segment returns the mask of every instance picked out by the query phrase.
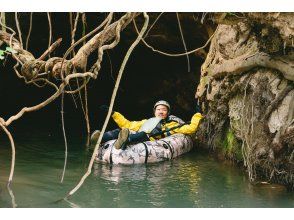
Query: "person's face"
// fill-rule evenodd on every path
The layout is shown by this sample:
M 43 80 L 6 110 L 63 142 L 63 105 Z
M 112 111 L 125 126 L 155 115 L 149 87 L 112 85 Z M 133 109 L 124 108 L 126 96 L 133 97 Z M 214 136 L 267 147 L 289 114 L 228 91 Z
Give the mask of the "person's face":
M 155 117 L 159 117 L 163 119 L 167 118 L 168 114 L 168 108 L 166 106 L 162 105 L 158 105 L 155 110 Z

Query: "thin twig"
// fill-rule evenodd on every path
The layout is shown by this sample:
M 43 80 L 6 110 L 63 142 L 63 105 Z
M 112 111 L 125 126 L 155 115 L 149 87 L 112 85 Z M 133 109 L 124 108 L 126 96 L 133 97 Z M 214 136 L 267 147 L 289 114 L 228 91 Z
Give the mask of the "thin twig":
M 10 34 L 9 42 L 9 46 L 12 48 L 13 48 L 12 43 L 13 36 L 17 34 L 16 33 L 13 29 L 2 23 L 1 19 L 0 18 L 0 23 L 2 27 L 4 27 L 12 32 L 11 36 Z M 13 53 L 12 52 L 12 56 L 15 60 L 23 65 L 23 62 Z M 17 72 L 19 78 L 22 78 L 22 76 Z
M 84 116 L 86 115 L 83 102 L 81 94 L 81 91 L 78 79 L 75 81 L 77 82 L 78 94 L 81 104 L 82 109 Z
M 86 82 L 84 90 L 85 106 L 86 111 L 85 114 L 85 118 L 87 130 L 87 144 L 85 145 L 89 146 L 90 140 L 90 127 L 88 111 L 88 100 L 87 91 L 88 93 L 87 88 L 87 84 Z M 86 15 L 84 12 L 82 15 L 82 24 L 83 26 L 82 37 L 85 37 L 86 29 Z M 87 40 L 83 40 L 83 45 L 85 45 L 86 41 Z M 81 98 L 81 102 L 82 104 L 82 100 Z
M 185 41 L 182 30 L 179 17 L 178 13 L 176 13 L 178 24 L 181 36 L 181 37 L 185 51 L 187 59 L 187 62 L 188 72 L 190 72 L 190 64 L 189 55 L 187 53 L 187 49 Z
M 77 12 L 74 24 L 74 26 L 71 33 L 71 46 L 74 45 L 75 41 L 75 35 L 77 28 L 77 26 L 79 18 L 79 12 Z M 82 110 L 84 114 L 85 117 L 86 114 L 84 108 L 83 101 L 81 95 L 81 91 L 79 88 L 78 93 L 81 104 Z M 73 47 L 72 54 L 74 57 L 75 55 L 75 51 Z M 78 88 L 80 87 L 79 84 L 78 78 L 76 81 L 77 83 Z M 71 87 L 70 90 L 72 90 Z M 77 108 L 77 105 L 76 106 Z
M 74 188 L 69 192 L 65 198 L 67 198 L 73 195 L 82 185 L 86 178 L 90 175 L 94 161 L 96 153 L 101 142 L 102 138 L 103 135 L 105 131 L 110 118 L 114 103 L 116 95 L 120 82 L 123 72 L 130 55 L 135 47 L 140 41 L 147 28 L 149 19 L 149 17 L 146 12 L 145 14 L 144 12 L 145 21 L 141 31 L 134 43 L 130 46 L 124 59 L 118 74 L 117 80 L 113 91 L 108 113 L 103 126 L 101 133 L 97 142 L 90 161 L 87 172 L 85 173 L 75 188 Z
M 73 18 L 72 20 L 73 15 L 72 17 L 72 12 L 69 12 L 69 16 L 70 28 L 70 33 L 72 33 L 73 27 L 73 23 L 72 22 Z
M 79 18 L 79 12 L 77 12 L 74 24 L 74 26 L 71 33 L 71 47 L 75 42 L 75 35 L 77 28 L 77 26 Z M 72 52 L 73 56 L 75 56 L 75 52 L 73 48 Z
M 28 34 L 26 40 L 26 48 L 25 46 L 26 50 L 28 50 L 28 46 L 31 33 L 32 29 L 32 22 L 33 12 L 31 12 L 30 15 L 29 29 Z
M 62 38 L 57 39 L 51 46 L 50 44 L 49 48 L 37 59 L 39 60 L 43 60 L 47 57 L 46 56 L 53 52 L 56 48 L 57 47 L 59 46 L 62 40 Z
M 84 78 L 89 77 L 93 78 L 96 76 L 92 73 L 90 72 L 86 72 L 84 73 L 74 73 L 69 75 L 65 78 L 64 79 L 63 83 L 59 86 L 58 91 L 57 91 L 51 96 L 49 98 L 42 102 L 37 105 L 29 107 L 25 107 L 21 109 L 18 113 L 12 116 L 7 120 L 4 122 L 4 126 L 9 126 L 13 121 L 17 120 L 21 117 L 26 113 L 36 111 L 46 106 L 60 96 L 60 94 L 64 91 L 64 87 L 68 84 L 70 80 L 77 78 Z
M 61 183 L 62 183 L 64 178 L 67 162 L 68 148 L 66 135 L 64 121 L 64 92 L 62 92 L 61 97 L 61 111 L 62 127 L 63 132 L 65 147 L 65 151 L 64 166 L 61 179 Z
M 75 40 L 75 35 L 77 28 L 78 21 L 79 17 L 79 12 L 77 12 L 74 24 L 74 26 L 72 26 L 72 14 L 70 13 L 71 16 L 70 17 L 71 21 L 70 19 L 71 29 L 71 46 L 73 45 L 75 41 L 74 38 Z M 74 96 L 72 93 L 71 95 L 76 108 L 78 107 Z M 73 58 L 75 56 L 75 52 L 73 47 L 72 54 Z M 69 85 L 70 90 L 72 90 L 71 86 L 70 85 L 69 83 L 68 87 Z M 75 81 L 77 81 L 77 85 L 79 86 L 78 79 Z M 79 94 L 80 96 L 80 91 Z M 62 74 L 62 71 L 61 72 Z M 62 75 L 63 77 L 63 74 Z
M 15 12 L 15 19 L 16 25 L 18 32 L 18 34 L 20 42 L 21 47 L 23 48 L 22 35 L 22 33 L 20 27 L 19 20 L 18 19 L 17 12 Z
M 213 34 L 212 34 L 208 40 L 202 47 L 198 48 L 195 49 L 184 53 L 172 53 L 174 54 L 164 52 L 159 50 L 155 49 L 151 46 L 143 39 L 142 40 L 142 41 L 145 45 L 146 46 L 152 50 L 153 51 L 163 55 L 174 57 L 181 56 L 185 56 L 196 52 L 205 48 L 210 42 L 214 36 L 218 29 L 217 27 L 215 31 Z M 133 23 L 138 34 L 138 29 L 134 18 Z
M 64 61 L 70 53 L 72 49 L 84 40 L 89 37 L 95 33 L 100 29 L 106 24 L 106 28 L 108 26 L 112 19 L 113 13 L 109 13 L 108 17 L 96 28 L 80 39 L 72 45 L 71 46 L 65 53 L 63 57 L 62 65 Z
M 98 75 L 98 73 L 101 67 L 101 63 L 103 59 L 104 50 L 108 50 L 113 48 L 119 43 L 120 39 L 120 34 L 122 27 L 122 25 L 126 22 L 122 19 L 121 18 L 116 26 L 115 31 L 116 35 L 115 36 L 115 40 L 110 44 L 104 45 L 98 48 L 98 58 L 96 62 L 92 67 L 91 70 L 93 71 L 90 71 L 96 74 L 94 75 Z M 131 13 L 125 13 L 127 14 L 122 17 L 129 18 L 131 17 Z M 104 29 L 106 29 L 107 25 L 106 25 Z
M 85 87 L 88 82 L 89 82 L 90 78 L 85 77 L 84 79 L 83 77 L 83 82 L 84 80 L 83 84 L 76 89 L 74 90 L 65 90 L 64 92 L 67 94 L 74 94 L 78 92 Z
M 48 47 L 49 49 L 52 41 L 52 26 L 50 14 L 51 13 L 47 12 L 48 21 L 49 29 L 49 38 Z M 49 56 L 50 58 L 50 53 Z
M 90 142 L 90 126 L 89 119 L 88 106 L 88 102 L 87 87 L 87 83 L 85 86 L 84 96 L 85 94 L 85 105 L 86 113 L 85 117 L 87 128 L 87 146 L 89 146 Z
M 43 78 L 38 78 L 34 79 L 30 81 L 26 82 L 26 84 L 36 83 L 40 81 L 43 81 L 44 83 L 44 85 L 42 87 L 46 85 L 48 85 L 52 86 L 55 90 L 56 92 L 58 89 L 58 88 L 55 84 L 51 82 L 47 79 Z
M 0 12 L 0 23 L 2 24 L 3 22 L 4 26 L 0 25 L 3 26 L 1 28 L 3 32 L 7 32 L 6 31 L 5 23 L 6 24 L 5 12 Z M 5 42 L 0 40 L 0 46 L 3 46 L 1 45 Z
M 11 134 L 8 130 L 3 122 L 5 121 L 1 118 L 0 123 L 1 128 L 2 128 L 8 137 L 10 141 L 12 152 L 11 166 L 10 173 L 8 181 L 8 184 L 6 185 L 10 186 L 13 178 L 15 163 L 15 146 L 13 138 Z
M 86 34 L 85 35 L 86 32 L 86 25 L 87 27 L 86 20 L 86 14 L 84 13 L 82 13 L 82 26 L 83 24 L 82 36 L 83 38 Z M 83 41 L 83 45 L 85 45 L 86 41 L 84 39 Z
M 113 73 L 113 71 L 112 62 L 108 51 L 106 51 L 107 56 L 109 61 L 110 67 L 110 74 L 112 79 L 114 80 Z
M 146 32 L 145 36 L 142 38 L 145 39 L 147 37 L 150 31 L 159 19 L 162 15 L 164 12 L 161 12 L 155 20 L 150 27 Z

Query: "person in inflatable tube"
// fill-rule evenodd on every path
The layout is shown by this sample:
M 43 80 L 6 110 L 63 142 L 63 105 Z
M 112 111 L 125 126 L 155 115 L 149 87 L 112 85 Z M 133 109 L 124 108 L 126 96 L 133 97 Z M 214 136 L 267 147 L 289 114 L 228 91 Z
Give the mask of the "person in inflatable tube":
M 195 133 L 202 118 L 201 110 L 198 104 L 196 104 L 196 112 L 193 116 L 191 122 L 187 124 L 181 119 L 177 117 L 170 114 L 170 105 L 167 101 L 161 100 L 156 102 L 153 108 L 155 117 L 149 119 L 145 119 L 140 121 L 130 121 L 126 119 L 123 115 L 118 112 L 112 111 L 112 117 L 119 127 L 119 128 L 114 130 L 105 132 L 102 138 L 102 143 L 112 140 L 117 139 L 114 145 L 116 149 L 125 149 L 128 144 L 137 142 L 152 141 L 169 136 L 176 133 L 186 134 L 189 135 Z M 95 130 L 91 136 L 91 142 L 96 143 L 100 135 L 100 130 Z M 98 108 L 102 111 L 108 112 L 109 106 L 103 105 Z M 130 130 L 134 131 L 136 133 L 130 133 Z

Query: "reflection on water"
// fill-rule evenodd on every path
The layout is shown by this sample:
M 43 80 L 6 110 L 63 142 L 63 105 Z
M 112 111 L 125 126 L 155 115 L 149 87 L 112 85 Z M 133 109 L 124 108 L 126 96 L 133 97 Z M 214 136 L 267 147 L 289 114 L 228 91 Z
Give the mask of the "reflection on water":
M 91 153 L 86 149 L 83 138 L 73 137 L 69 138 L 68 164 L 63 184 L 59 182 L 62 173 L 64 158 L 64 148 L 62 136 L 50 136 L 40 133 L 29 137 L 24 134 L 16 142 L 17 148 L 15 174 L 11 188 L 13 191 L 7 191 L 6 185 L 9 173 L 10 163 L 10 146 L 0 137 L 0 207 L 11 207 L 17 203 L 17 207 L 147 207 L 294 207 L 294 197 L 293 192 L 287 192 L 284 187 L 276 185 L 253 185 L 249 183 L 245 175 L 237 168 L 217 162 L 212 158 L 196 150 L 175 160 L 154 164 L 127 166 L 100 164 L 94 164 L 93 171 L 79 191 L 67 200 L 61 200 L 77 183 L 87 168 Z M 13 192 L 15 202 L 11 196 Z

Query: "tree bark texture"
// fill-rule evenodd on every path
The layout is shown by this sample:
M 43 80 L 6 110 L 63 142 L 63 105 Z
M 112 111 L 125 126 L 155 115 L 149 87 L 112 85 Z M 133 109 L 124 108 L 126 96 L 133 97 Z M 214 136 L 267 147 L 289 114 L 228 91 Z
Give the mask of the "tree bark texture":
M 244 13 L 244 17 L 233 20 L 228 20 L 225 14 L 216 17 L 219 24 L 217 31 L 212 41 L 209 52 L 204 63 L 201 68 L 201 76 L 200 83 L 197 89 L 196 95 L 202 102 L 206 117 L 202 124 L 198 135 L 200 140 L 209 148 L 213 150 L 223 157 L 243 161 L 251 181 L 257 181 L 265 178 L 269 181 L 285 184 L 293 188 L 294 182 L 293 174 L 294 166 L 293 154 L 294 150 L 294 65 L 293 40 L 294 32 L 294 13 Z M 242 159 L 237 159 L 239 154 Z

